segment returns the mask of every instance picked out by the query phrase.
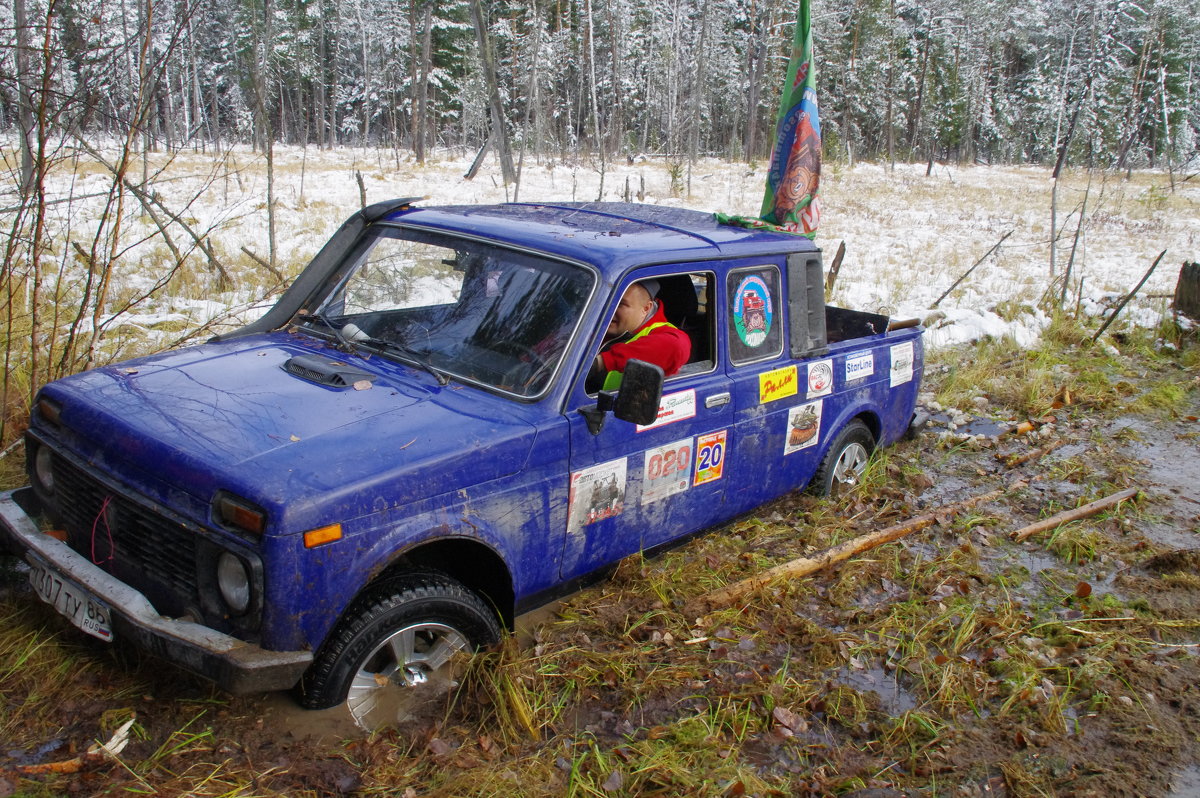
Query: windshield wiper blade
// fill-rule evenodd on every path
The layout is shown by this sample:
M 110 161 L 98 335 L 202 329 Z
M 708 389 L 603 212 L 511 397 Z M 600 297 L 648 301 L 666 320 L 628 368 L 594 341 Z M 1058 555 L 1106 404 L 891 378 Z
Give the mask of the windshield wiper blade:
M 446 386 L 449 382 L 448 375 L 432 366 L 421 352 L 401 342 L 370 338 L 369 343 L 384 349 L 389 349 L 400 353 L 408 358 L 416 365 L 435 377 L 440 386 Z
M 359 347 L 367 347 L 378 350 L 389 350 L 397 352 L 434 377 L 441 387 L 449 383 L 448 375 L 432 366 L 419 351 L 401 342 L 377 338 L 369 335 L 351 323 L 340 328 L 322 312 L 312 312 L 304 316 L 305 320 L 312 319 L 321 323 L 329 329 L 340 343 L 340 349 L 349 352 L 358 352 Z
M 314 320 L 319 322 L 331 331 L 338 343 L 338 349 L 350 353 L 358 351 L 352 342 L 343 333 L 343 329 L 336 324 L 323 313 L 316 311 L 305 314 L 302 318 L 303 321 Z
M 355 326 L 350 338 L 354 344 L 363 345 L 378 350 L 397 352 L 426 372 L 434 376 L 440 386 L 446 386 L 449 382 L 448 375 L 432 366 L 421 352 L 399 341 L 377 338 L 370 336 Z

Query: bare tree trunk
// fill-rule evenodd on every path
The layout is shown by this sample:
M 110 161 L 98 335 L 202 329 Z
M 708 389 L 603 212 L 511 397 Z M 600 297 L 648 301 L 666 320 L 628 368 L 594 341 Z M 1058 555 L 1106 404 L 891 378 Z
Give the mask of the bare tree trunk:
M 323 3 L 320 4 L 317 31 L 317 53 L 318 65 L 317 70 L 318 78 L 315 82 L 314 89 L 314 103 L 315 107 L 313 114 L 316 124 L 315 138 L 318 148 L 324 148 L 327 143 L 325 132 L 326 128 L 326 112 L 327 82 L 324 78 L 328 61 L 327 48 L 326 15 Z
M 766 34 L 761 18 L 755 20 L 751 44 L 748 48 L 748 63 L 747 70 L 749 82 L 746 105 L 746 132 L 744 140 L 744 156 L 747 161 L 755 160 L 757 154 L 760 93 L 764 67 L 766 60 L 766 45 L 762 39 Z
M 887 79 L 885 124 L 889 169 L 894 171 L 895 163 L 894 90 L 895 38 L 895 28 L 897 21 L 895 6 L 895 0 L 891 0 L 888 29 L 888 53 L 886 74 Z
M 273 41 L 272 16 L 273 12 L 271 0 L 263 0 L 262 19 L 255 21 L 252 27 L 255 38 L 253 56 L 250 63 L 256 121 L 256 126 L 259 130 L 266 160 L 267 178 L 267 210 L 268 258 L 272 266 L 276 266 L 276 238 L 273 157 L 274 133 L 269 113 L 268 90 L 273 72 L 271 50 Z
M 18 97 L 18 134 L 20 153 L 20 192 L 24 197 L 32 190 L 34 178 L 34 88 L 29 26 L 26 10 L 25 0 L 14 0 L 14 18 L 16 29 L 16 58 Z
M 515 171 L 512 159 L 506 121 L 501 100 L 493 53 L 491 47 L 481 0 L 471 0 L 470 7 L 473 22 L 476 30 L 485 82 L 488 94 L 495 148 L 500 162 L 503 182 L 507 185 L 515 180 Z
M 619 154 L 624 147 L 624 115 L 622 81 L 622 37 L 617 16 L 614 12 L 614 0 L 606 0 L 606 9 L 611 39 L 610 47 L 613 108 L 610 118 L 610 126 L 609 137 L 614 146 L 614 151 Z
M 707 98 L 706 89 L 706 69 L 707 61 L 706 52 L 708 35 L 709 1 L 703 0 L 701 9 L 700 28 L 700 35 L 698 44 L 692 101 L 691 126 L 689 146 L 689 161 L 693 163 L 698 159 L 703 106 Z M 688 191 L 690 195 L 691 190 L 689 177 Z
M 598 150 L 600 161 L 600 183 L 598 191 L 597 201 L 603 200 L 604 184 L 606 172 L 606 146 L 601 131 L 597 82 L 593 16 L 593 11 L 590 0 L 584 0 L 584 10 L 586 29 L 588 71 L 589 69 L 591 113 L 593 128 L 594 145 Z
M 932 15 L 927 28 L 921 55 L 921 65 L 919 69 L 917 91 L 911 111 L 908 134 L 908 144 L 910 151 L 914 152 L 918 151 L 918 144 L 920 128 L 920 122 L 926 78 L 928 67 L 933 25 Z
M 522 125 L 521 145 L 516 170 L 516 178 L 513 196 L 513 201 L 517 203 L 519 196 L 520 184 L 526 150 L 528 145 L 530 117 L 538 95 L 538 69 L 540 50 L 540 14 L 537 0 L 532 0 L 530 14 L 530 29 L 529 34 L 532 52 L 529 57 L 529 69 L 526 93 L 526 103 Z
M 418 87 L 418 103 L 413 126 L 414 146 L 417 162 L 423 164 L 426 156 L 426 141 L 428 125 L 428 81 L 432 66 L 432 5 L 426 5 L 423 16 L 420 64 L 420 79 Z
M 369 52 L 368 26 L 362 15 L 362 4 L 358 4 L 357 8 L 363 74 L 362 83 L 362 91 L 363 95 L 361 124 L 362 138 L 362 144 L 365 148 L 370 143 L 371 127 L 371 97 L 372 93 L 370 84 L 372 79 Z

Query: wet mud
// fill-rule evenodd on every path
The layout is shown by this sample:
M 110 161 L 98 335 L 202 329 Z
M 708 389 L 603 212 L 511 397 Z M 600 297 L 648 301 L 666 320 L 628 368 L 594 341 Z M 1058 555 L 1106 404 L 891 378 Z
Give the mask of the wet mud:
M 1155 796 L 1200 797 L 1200 426 L 1200 403 L 1174 419 L 1061 413 L 1018 435 L 1013 420 L 938 412 L 920 438 L 890 449 L 870 492 L 830 503 L 795 494 L 661 557 L 622 565 L 609 581 L 519 619 L 513 640 L 466 683 L 451 705 L 420 723 L 367 735 L 343 709 L 301 711 L 289 693 L 233 698 L 124 646 L 104 647 L 60 631 L 76 661 L 74 689 L 41 710 L 42 735 L 16 737 L 0 750 L 0 796 L 16 767 L 63 759 L 97 736 L 108 715 L 134 712 L 143 731 L 124 753 L 137 775 L 100 767 L 54 781 L 56 794 L 78 796 L 151 787 L 162 794 L 364 795 L 562 795 L 598 769 L 584 794 L 742 795 Z M 732 582 L 763 567 L 998 487 L 1008 487 L 1003 498 L 803 580 L 764 591 L 741 607 L 707 614 L 687 612 L 710 573 Z M 1049 515 L 1128 486 L 1142 490 L 1136 502 L 1015 542 L 1010 533 Z M 0 576 L 0 600 L 13 607 L 27 589 L 21 569 L 8 562 Z M 692 756 L 674 773 L 654 769 L 667 749 Z M 51 610 L 35 609 L 37 628 L 61 628 Z M 195 790 L 202 772 L 221 773 L 210 793 Z M 529 715 L 523 722 L 510 700 L 519 687 Z M 687 769 L 713 771 L 708 781 L 687 781 Z

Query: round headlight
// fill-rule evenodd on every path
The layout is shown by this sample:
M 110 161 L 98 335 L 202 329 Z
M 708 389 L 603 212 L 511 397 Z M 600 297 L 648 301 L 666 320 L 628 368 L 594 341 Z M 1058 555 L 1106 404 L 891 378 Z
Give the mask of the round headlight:
M 233 553 L 225 552 L 220 555 L 217 565 L 217 576 L 218 584 L 222 597 L 234 614 L 244 613 L 250 605 L 251 592 L 249 574 L 243 561 Z
M 55 486 L 53 472 L 53 454 L 50 449 L 44 446 L 38 446 L 34 460 L 34 476 L 40 488 L 47 494 L 53 494 Z

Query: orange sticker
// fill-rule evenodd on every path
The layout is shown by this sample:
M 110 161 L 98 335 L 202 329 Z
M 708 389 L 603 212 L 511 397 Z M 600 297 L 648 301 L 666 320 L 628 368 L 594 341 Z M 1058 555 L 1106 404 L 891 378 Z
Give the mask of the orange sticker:
M 693 484 L 697 486 L 722 479 L 725 460 L 727 437 L 727 430 L 723 430 L 713 433 L 699 436 L 696 447 L 695 471 Z
M 798 387 L 797 366 L 791 365 L 765 373 L 759 374 L 760 386 L 760 403 L 765 403 L 797 394 Z

